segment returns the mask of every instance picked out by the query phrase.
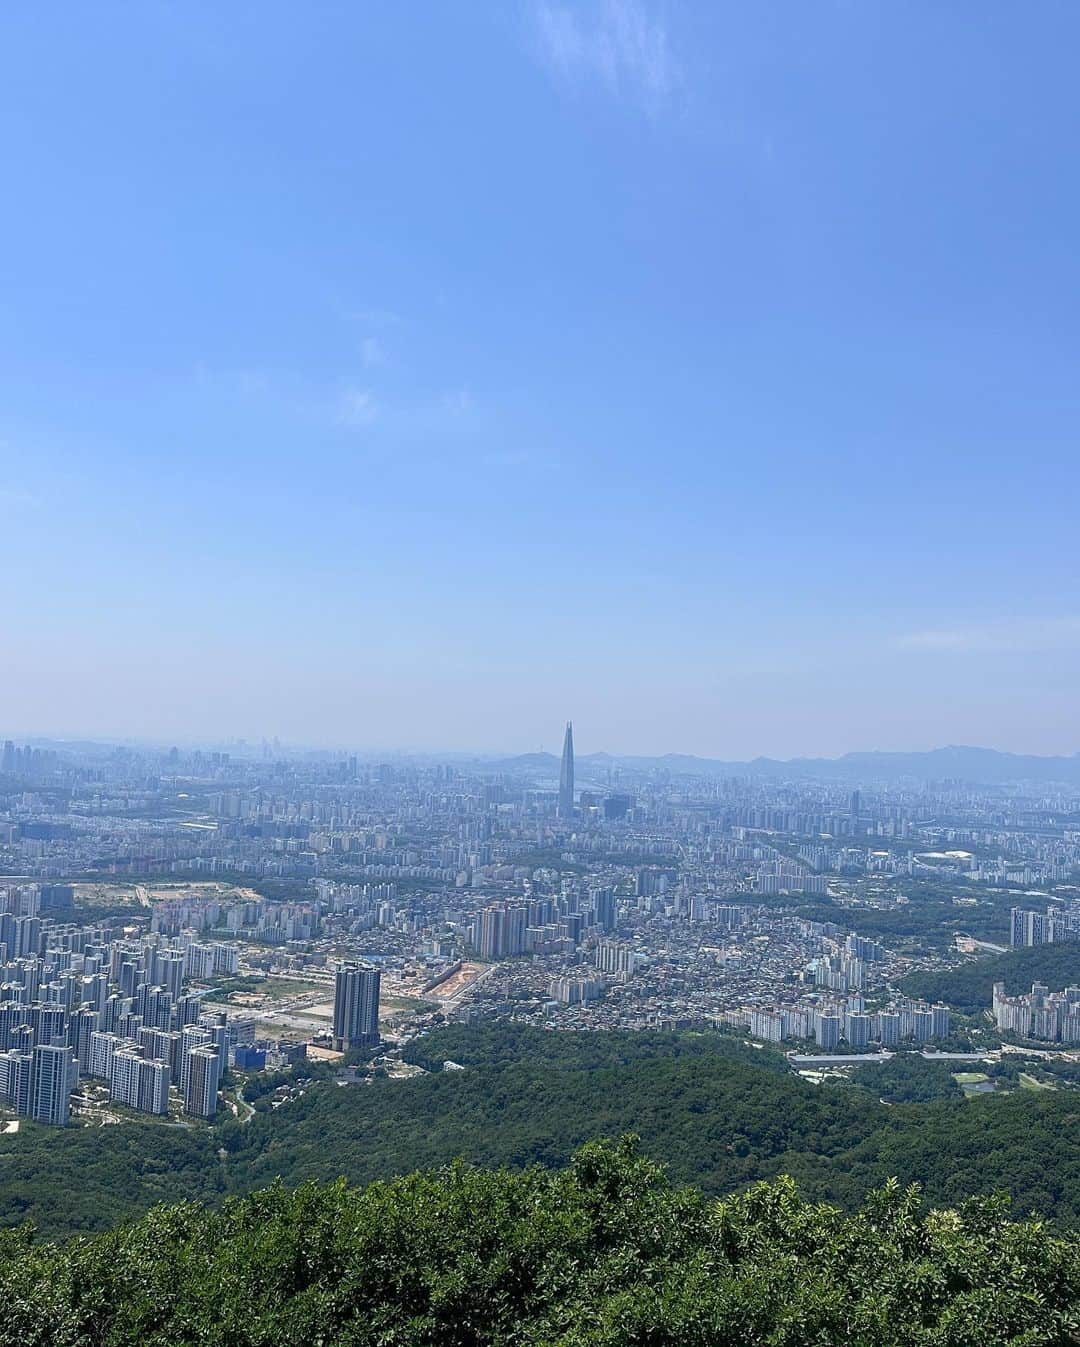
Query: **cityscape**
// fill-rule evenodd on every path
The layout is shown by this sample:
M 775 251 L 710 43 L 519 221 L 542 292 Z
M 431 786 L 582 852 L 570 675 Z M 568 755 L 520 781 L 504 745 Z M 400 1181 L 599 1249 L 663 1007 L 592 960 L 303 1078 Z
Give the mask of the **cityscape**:
M 1073 5 L 585 0 L 393 4 L 105 3 L 0 6 L 5 209 L 0 215 L 0 496 L 4 639 L 0 679 L 0 1347 L 1080 1347 L 1080 392 L 1079 8 Z
M 961 781 L 868 780 L 852 788 L 810 777 L 774 780 L 605 759 L 575 762 L 572 724 L 567 722 L 560 759 L 436 762 L 282 750 L 271 743 L 216 751 L 5 743 L 0 758 L 0 1101 L 16 1119 L 90 1125 L 133 1113 L 212 1122 L 221 1106 L 244 1116 L 243 1078 L 310 1060 L 347 1065 L 359 1056 L 395 1062 L 403 1045 L 439 1024 L 511 1021 L 551 1030 L 716 1030 L 785 1046 L 793 1068 L 809 1075 L 917 1047 L 929 1060 L 996 1061 L 1012 1039 L 1080 1046 L 1080 986 L 1036 987 L 1030 996 L 1009 997 L 998 982 L 986 1015 L 966 1016 L 903 990 L 906 978 L 1015 949 L 1080 940 L 1080 792 L 1021 785 L 980 787 Z

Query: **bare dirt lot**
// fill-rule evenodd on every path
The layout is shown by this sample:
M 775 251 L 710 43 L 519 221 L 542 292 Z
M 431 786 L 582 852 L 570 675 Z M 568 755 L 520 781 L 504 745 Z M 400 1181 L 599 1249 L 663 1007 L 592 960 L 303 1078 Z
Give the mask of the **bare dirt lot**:
M 460 969 L 445 981 L 425 994 L 426 999 L 436 1001 L 443 1001 L 452 999 L 468 988 L 475 979 L 483 972 L 485 965 L 471 962 L 464 963 Z

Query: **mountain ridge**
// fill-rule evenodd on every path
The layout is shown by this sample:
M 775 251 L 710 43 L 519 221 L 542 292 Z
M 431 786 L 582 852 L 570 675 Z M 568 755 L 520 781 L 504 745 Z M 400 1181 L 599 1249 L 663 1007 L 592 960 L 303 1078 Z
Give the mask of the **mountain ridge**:
M 850 752 L 835 758 L 796 758 L 785 760 L 761 756 L 747 761 L 731 761 L 674 753 L 655 756 L 598 753 L 577 755 L 578 774 L 609 767 L 648 772 L 665 770 L 680 775 L 715 776 L 747 776 L 849 780 L 956 779 L 992 784 L 1027 781 L 1048 784 L 1080 785 L 1080 752 L 1070 756 L 1021 754 L 974 746 L 951 745 L 931 750 L 911 752 L 871 750 Z M 541 752 L 479 760 L 484 766 L 508 773 L 539 772 L 558 774 L 559 758 L 554 754 Z

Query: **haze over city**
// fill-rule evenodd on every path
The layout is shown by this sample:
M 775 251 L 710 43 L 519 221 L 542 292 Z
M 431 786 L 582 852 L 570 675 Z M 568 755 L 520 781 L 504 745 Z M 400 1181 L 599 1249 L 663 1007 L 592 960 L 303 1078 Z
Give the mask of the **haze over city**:
M 455 1347 L 1078 1347 L 1080 1340 L 1080 434 L 1079 8 L 947 0 L 318 0 L 0 6 L 0 566 L 0 1347 Z
M 695 753 L 733 759 L 971 743 L 1024 752 L 1070 753 L 1080 747 L 1080 620 L 1075 593 L 1077 188 L 1069 171 L 1079 100 L 1071 65 L 1080 16 L 1016 7 L 903 6 L 648 5 L 631 0 L 429 7 L 420 25 L 400 6 L 72 6 L 58 26 L 19 6 L 4 15 L 0 75 L 9 209 L 0 222 L 0 475 L 9 641 L 2 681 L 7 732 L 198 742 L 233 736 L 388 748 L 509 752 L 553 748 L 552 729 L 573 713 L 586 751 Z

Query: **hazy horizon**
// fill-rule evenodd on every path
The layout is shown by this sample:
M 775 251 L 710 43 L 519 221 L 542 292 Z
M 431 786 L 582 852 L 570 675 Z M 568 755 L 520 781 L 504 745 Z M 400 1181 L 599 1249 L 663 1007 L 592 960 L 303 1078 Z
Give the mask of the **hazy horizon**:
M 0 87 L 10 208 L 0 222 L 0 493 L 7 618 L 0 715 L 29 733 L 160 740 L 241 738 L 436 751 L 555 751 L 567 714 L 581 727 L 583 752 L 784 758 L 976 743 L 1022 753 L 1072 754 L 1080 743 L 1077 488 L 1080 197 L 1071 170 L 1080 97 L 1071 66 L 1080 12 L 1040 13 L 991 0 L 978 13 L 937 5 L 712 6 L 644 0 L 412 8 L 197 4 L 71 8 L 60 25 L 30 6 L 0 16 Z
M 433 744 L 366 743 L 342 739 L 335 741 L 288 740 L 272 735 L 175 736 L 44 732 L 0 730 L 0 739 L 22 744 L 51 745 L 88 745 L 164 751 L 176 746 L 183 751 L 210 751 L 230 748 L 256 754 L 265 744 L 286 755 L 351 753 L 366 759 L 374 756 L 487 760 L 545 754 L 557 763 L 561 752 L 561 736 L 529 746 L 511 745 L 450 747 Z M 867 745 L 841 751 L 810 754 L 778 753 L 751 753 L 743 755 L 698 752 L 692 749 L 667 749 L 649 752 L 594 743 L 587 737 L 583 741 L 578 724 L 574 724 L 575 755 L 579 761 L 599 756 L 620 760 L 684 757 L 717 762 L 748 763 L 760 759 L 780 762 L 835 761 L 851 754 L 893 754 L 914 756 L 949 751 L 986 753 L 1049 758 L 1080 757 L 1080 750 L 1066 748 L 1057 752 L 1031 753 L 1023 749 L 1003 749 L 996 745 L 948 743 L 894 747 Z

